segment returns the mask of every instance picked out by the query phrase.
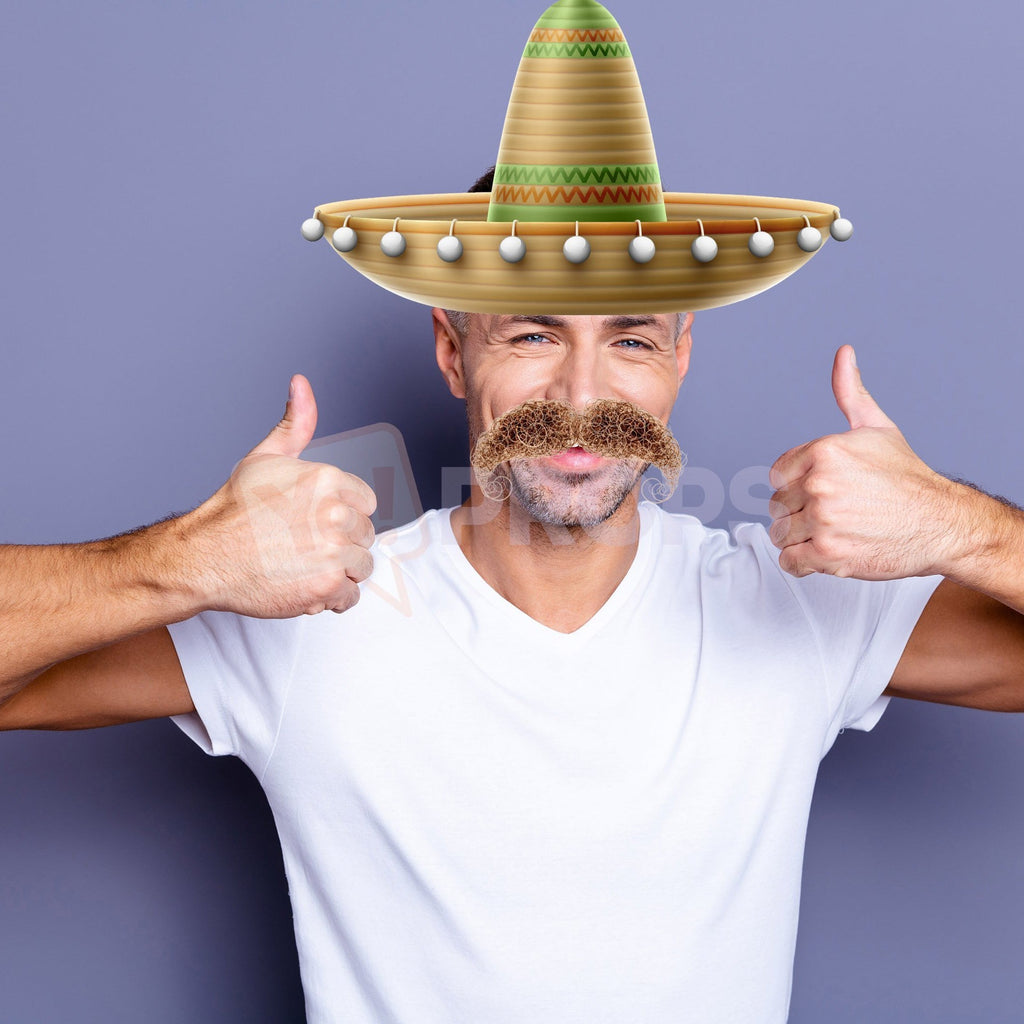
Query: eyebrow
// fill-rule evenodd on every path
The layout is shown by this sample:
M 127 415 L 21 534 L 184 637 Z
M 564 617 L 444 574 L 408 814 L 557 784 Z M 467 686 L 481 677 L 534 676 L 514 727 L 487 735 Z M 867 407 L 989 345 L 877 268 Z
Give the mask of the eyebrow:
M 606 318 L 603 325 L 607 328 L 622 329 L 656 325 L 657 321 L 656 317 L 652 315 L 624 315 Z
M 516 315 L 501 318 L 501 322 L 508 325 L 517 324 L 530 324 L 550 327 L 563 328 L 568 326 L 568 322 L 564 319 L 560 317 L 547 315 Z
M 656 325 L 657 321 L 656 317 L 652 315 L 619 315 L 605 318 L 602 325 L 604 328 L 621 330 L 631 328 Z M 530 324 L 558 328 L 566 328 L 569 322 L 560 316 L 539 315 L 518 315 L 501 318 L 505 324 Z

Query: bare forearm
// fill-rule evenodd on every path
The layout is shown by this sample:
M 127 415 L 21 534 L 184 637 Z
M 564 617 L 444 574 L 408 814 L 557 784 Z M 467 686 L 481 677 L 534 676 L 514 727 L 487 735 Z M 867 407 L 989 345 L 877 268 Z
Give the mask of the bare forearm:
M 1024 615 L 1024 511 L 961 482 L 950 480 L 949 529 L 952 542 L 935 568 L 935 572 L 971 589 L 987 595 Z
M 936 503 L 936 519 L 949 539 L 930 570 L 946 577 L 923 611 L 888 688 L 888 694 L 982 709 L 1019 712 L 1024 710 L 1024 512 L 959 482 L 946 481 L 942 490 L 950 501 Z
M 88 544 L 36 547 L 0 546 L 0 728 L 75 728 L 185 712 L 193 706 L 167 626 L 208 609 L 270 619 L 349 609 L 359 598 L 358 584 L 371 574 L 375 495 L 361 479 L 329 465 L 308 462 L 298 458 L 316 431 L 316 404 L 307 379 L 295 375 L 285 417 L 237 466 L 226 484 L 193 512 L 128 534 Z M 150 673 L 140 667 L 148 661 L 154 665 Z
M 188 517 L 165 521 L 126 535 L 83 544 L 38 546 L 0 546 L 0 704 L 49 667 L 74 656 L 190 616 L 203 609 L 203 601 L 192 580 L 187 552 Z

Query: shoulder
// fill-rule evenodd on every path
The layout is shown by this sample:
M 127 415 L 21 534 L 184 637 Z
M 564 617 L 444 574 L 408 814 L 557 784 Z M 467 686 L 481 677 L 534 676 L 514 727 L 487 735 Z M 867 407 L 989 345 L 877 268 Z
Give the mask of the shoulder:
M 865 615 L 881 615 L 907 597 L 914 604 L 922 593 L 930 593 L 937 579 L 933 577 L 873 581 L 815 573 L 797 579 L 779 566 L 779 551 L 772 542 L 764 525 L 757 522 L 733 523 L 728 530 L 708 527 L 691 516 L 669 513 L 645 502 L 645 514 L 649 519 L 659 552 L 659 559 L 669 566 L 679 567 L 679 558 L 689 559 L 701 576 L 706 594 L 718 588 L 730 595 L 730 600 L 741 603 L 749 600 L 763 610 L 768 603 L 782 602 L 799 606 L 810 618 L 830 614 L 839 619 L 853 616 L 855 608 Z
M 768 536 L 765 526 L 757 522 L 743 522 L 731 524 L 729 529 L 709 527 L 691 515 L 667 512 L 656 504 L 645 502 L 641 504 L 642 529 L 648 531 L 661 558 L 671 561 L 675 558 L 698 563 L 707 571 L 712 573 L 751 572 L 779 574 L 778 553 Z
M 367 582 L 379 586 L 387 584 L 399 570 L 406 578 L 414 581 L 435 569 L 444 556 L 444 546 L 455 541 L 449 523 L 450 509 L 431 509 L 409 523 L 378 535 L 371 549 L 374 562 L 373 571 Z

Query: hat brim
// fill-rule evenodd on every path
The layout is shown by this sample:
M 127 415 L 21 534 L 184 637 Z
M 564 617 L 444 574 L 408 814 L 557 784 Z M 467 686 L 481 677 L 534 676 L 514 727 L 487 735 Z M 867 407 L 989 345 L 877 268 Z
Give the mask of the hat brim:
M 322 205 L 314 213 L 324 224 L 328 241 L 334 230 L 346 224 L 358 234 L 358 245 L 340 255 L 360 273 L 390 291 L 420 303 L 470 312 L 493 313 L 601 314 L 693 311 L 723 306 L 756 295 L 790 276 L 814 255 L 797 245 L 798 232 L 809 224 L 827 238 L 829 225 L 840 213 L 834 205 L 768 197 L 675 193 L 664 193 L 668 221 L 643 223 L 641 231 L 653 241 L 657 251 L 650 263 L 638 264 L 628 254 L 629 241 L 638 234 L 635 222 L 580 222 L 579 231 L 591 245 L 591 255 L 583 264 L 571 264 L 562 253 L 565 240 L 576 232 L 576 222 L 517 222 L 515 232 L 526 245 L 526 256 L 518 263 L 507 263 L 498 252 L 499 243 L 514 230 L 511 223 L 487 222 L 489 193 L 459 193 L 354 200 Z M 696 261 L 690 248 L 702 227 L 718 244 L 718 254 L 709 264 Z M 769 257 L 754 256 L 747 243 L 756 229 L 755 217 L 776 242 Z M 450 264 L 438 257 L 437 243 L 452 230 L 464 246 L 461 258 Z M 407 242 L 402 256 L 387 256 L 380 247 L 381 238 L 396 227 Z

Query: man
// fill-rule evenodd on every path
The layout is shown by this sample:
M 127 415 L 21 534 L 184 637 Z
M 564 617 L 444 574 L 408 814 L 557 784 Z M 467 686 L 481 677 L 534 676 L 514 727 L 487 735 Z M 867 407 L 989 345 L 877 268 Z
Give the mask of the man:
M 843 725 L 871 725 L 881 691 L 1006 709 L 1020 706 L 1020 517 L 1015 511 L 930 473 L 869 398 L 845 348 L 838 356 L 833 387 L 852 430 L 791 452 L 776 464 L 777 557 L 761 530 L 741 527 L 734 541 L 637 503 L 638 458 L 606 459 L 575 444 L 532 460 L 498 463 L 500 489 L 477 486 L 464 508 L 435 514 L 379 542 L 370 576 L 372 494 L 353 477 L 296 460 L 315 430 L 315 407 L 307 382 L 296 377 L 287 415 L 208 502 L 187 516 L 96 545 L 0 552 L 12 599 L 6 602 L 2 725 L 69 728 L 171 714 L 207 750 L 241 755 L 264 784 L 282 835 L 311 1020 L 781 1020 L 786 1014 L 804 826 L 817 760 Z M 583 413 L 593 397 L 626 402 L 665 423 L 689 360 L 690 319 L 597 311 L 577 318 L 523 300 L 524 315 L 434 316 L 438 362 L 453 394 L 466 399 L 472 448 L 500 418 L 535 400 L 558 400 Z M 544 239 L 525 230 L 529 271 Z M 828 574 L 880 578 L 875 584 L 828 578 Z M 663 256 L 675 239 L 658 233 Z M 714 282 L 715 265 L 694 271 Z
M 518 481 L 507 498 L 476 486 L 467 504 L 382 538 L 371 577 L 373 495 L 359 479 L 296 458 L 314 434 L 317 411 L 307 381 L 297 375 L 284 419 L 238 466 L 227 484 L 193 513 L 117 539 L 79 547 L 2 549 L 3 577 L 22 601 L 7 605 L 3 727 L 75 728 L 170 714 L 208 751 L 240 754 L 264 784 L 279 827 L 292 894 L 310 1020 L 783 1020 L 786 1012 L 804 827 L 817 761 L 842 726 L 873 723 L 882 687 L 889 693 L 989 708 L 1024 708 L 1021 513 L 927 470 L 863 388 L 847 347 L 837 355 L 833 388 L 852 429 L 791 451 L 776 462 L 773 537 L 793 578 L 780 571 L 761 528 L 740 528 L 734 541 L 638 502 L 637 466 L 575 449 L 507 466 Z M 433 311 L 438 363 L 452 393 L 465 398 L 473 443 L 501 416 L 533 400 L 626 400 L 665 421 L 689 363 L 692 318 L 652 317 L 468 316 L 461 331 L 438 308 Z M 371 585 L 399 580 L 407 600 L 400 608 Z M 938 572 L 948 577 L 871 584 L 824 575 L 886 579 Z M 41 632 L 42 611 L 57 608 L 62 629 Z

